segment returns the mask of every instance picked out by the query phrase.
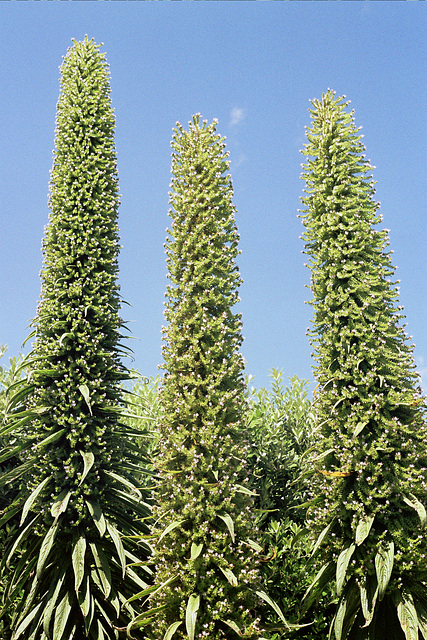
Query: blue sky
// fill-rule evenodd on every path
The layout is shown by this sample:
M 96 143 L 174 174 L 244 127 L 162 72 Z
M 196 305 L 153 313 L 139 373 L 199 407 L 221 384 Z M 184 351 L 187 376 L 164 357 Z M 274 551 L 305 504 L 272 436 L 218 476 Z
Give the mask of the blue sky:
M 16 355 L 28 333 L 27 324 L 34 317 L 40 290 L 41 241 L 48 218 L 47 196 L 54 138 L 56 104 L 59 93 L 59 66 L 73 37 L 80 41 L 86 34 L 103 43 L 111 71 L 112 98 L 116 113 L 116 142 L 121 193 L 120 224 L 121 233 L 120 278 L 123 296 L 133 307 L 124 306 L 122 313 L 133 333 L 134 364 L 144 375 L 155 375 L 161 359 L 161 331 L 166 274 L 164 247 L 170 176 L 170 138 L 176 120 L 186 124 L 194 113 L 219 120 L 218 131 L 227 137 L 242 253 L 239 264 L 244 283 L 240 292 L 245 336 L 243 352 L 256 386 L 269 385 L 268 373 L 272 367 L 283 369 L 285 376 L 312 377 L 311 348 L 305 335 L 313 311 L 303 302 L 310 298 L 301 234 L 303 230 L 297 214 L 304 185 L 300 178 L 305 125 L 309 125 L 309 100 L 330 88 L 350 99 L 356 115 L 356 124 L 363 127 L 367 156 L 377 168 L 374 172 L 384 225 L 389 230 L 409 332 L 413 337 L 418 368 L 427 381 L 426 292 L 426 91 L 425 60 L 426 4 L 422 2 L 362 1 L 347 2 L 0 2 L 0 77 L 1 81 L 0 174 L 1 231 L 0 247 L 0 342 L 9 345 L 8 356 Z

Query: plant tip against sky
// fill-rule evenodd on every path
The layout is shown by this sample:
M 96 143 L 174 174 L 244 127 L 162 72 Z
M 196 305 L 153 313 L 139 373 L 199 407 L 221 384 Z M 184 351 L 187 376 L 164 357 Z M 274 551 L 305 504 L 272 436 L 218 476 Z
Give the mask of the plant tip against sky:
M 421 294 L 426 279 L 425 186 L 424 118 L 419 98 L 426 81 L 423 67 L 426 3 L 414 2 L 172 3 L 0 3 L 0 75 L 3 87 L 1 140 L 0 191 L 2 229 L 0 342 L 9 345 L 9 356 L 18 354 L 40 293 L 39 273 L 42 263 L 40 241 L 47 216 L 47 193 L 58 88 L 58 66 L 72 39 L 82 40 L 85 34 L 104 45 L 111 71 L 111 87 L 116 119 L 116 143 L 121 199 L 119 218 L 121 252 L 119 258 L 121 294 L 132 306 L 121 309 L 135 339 L 129 343 L 135 354 L 134 366 L 146 375 L 155 375 L 162 360 L 160 341 L 167 270 L 163 245 L 167 223 L 171 132 L 176 121 L 185 122 L 197 111 L 210 121 L 218 117 L 218 128 L 227 138 L 241 251 L 237 261 L 243 281 L 238 308 L 242 315 L 246 372 L 255 376 L 254 385 L 269 385 L 268 369 L 283 368 L 285 376 L 311 377 L 312 361 L 306 331 L 311 315 L 304 286 L 308 279 L 302 254 L 301 230 L 297 215 L 302 188 L 299 173 L 309 99 L 331 87 L 340 95 L 347 95 L 363 126 L 364 142 L 375 167 L 376 195 L 391 242 L 409 334 L 414 335 L 416 363 L 421 374 L 427 370 L 426 297 Z

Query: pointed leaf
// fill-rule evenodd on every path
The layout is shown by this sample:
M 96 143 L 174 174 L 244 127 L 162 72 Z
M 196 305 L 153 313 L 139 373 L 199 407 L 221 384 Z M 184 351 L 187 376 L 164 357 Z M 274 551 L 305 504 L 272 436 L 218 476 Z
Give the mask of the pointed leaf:
M 182 621 L 178 621 L 170 625 L 165 634 L 163 640 L 171 640 L 175 632 L 182 623 Z
M 323 566 L 318 572 L 303 596 L 301 604 L 302 611 L 306 611 L 311 605 L 314 600 L 316 600 L 318 596 L 322 591 L 325 585 L 329 582 L 333 575 L 335 570 L 334 568 L 334 564 L 331 560 Z
M 200 605 L 200 596 L 196 594 L 191 594 L 188 601 L 186 611 L 186 628 L 189 640 L 194 640 L 197 615 L 198 610 Z
M 99 532 L 101 537 L 105 534 L 106 528 L 106 523 L 105 519 L 98 502 L 93 500 L 86 499 L 86 504 L 90 513 Z
M 253 549 L 258 552 L 262 552 L 263 551 L 263 547 L 256 542 L 250 539 L 248 539 L 244 542 Z
M 98 576 L 101 584 L 102 590 L 106 598 L 110 595 L 112 583 L 111 574 L 110 568 L 106 557 L 101 548 L 97 546 L 96 542 L 89 542 L 90 548 L 95 561 L 95 565 L 98 572 Z
M 347 598 L 343 596 L 340 600 L 339 604 L 334 620 L 334 624 L 335 640 L 341 640 L 344 621 L 346 616 L 347 606 Z
M 356 438 L 361 432 L 368 423 L 369 422 L 358 422 L 358 423 L 355 428 L 353 435 L 353 438 Z
M 92 408 L 90 400 L 90 394 L 88 386 L 85 384 L 83 384 L 78 387 L 89 409 L 90 414 L 93 415 L 92 410 Z
M 409 506 L 415 509 L 419 517 L 421 522 L 421 526 L 424 527 L 426 523 L 427 516 L 425 507 L 412 493 L 410 496 L 411 500 L 406 497 L 403 498 L 404 502 Z
M 117 551 L 120 561 L 122 568 L 122 572 L 123 578 L 125 577 L 126 565 L 125 553 L 123 545 L 121 541 L 119 533 L 113 525 L 107 521 L 107 529 L 112 539 Z
M 21 518 L 20 525 L 21 526 L 25 520 L 30 509 L 33 504 L 37 498 L 37 497 L 49 481 L 50 477 L 44 479 L 30 495 L 27 499 L 24 505 Z
M 56 518 L 62 513 L 66 511 L 68 504 L 70 498 L 72 494 L 68 489 L 64 489 L 57 497 L 52 505 L 51 509 L 51 513 L 52 517 Z
M 222 572 L 228 581 L 232 586 L 238 586 L 238 582 L 236 577 L 232 570 L 228 568 L 219 567 Z
M 259 495 L 257 493 L 253 491 L 248 489 L 248 488 L 238 484 L 235 484 L 234 487 L 236 491 L 237 492 L 242 493 L 248 495 L 255 496 Z
M 75 588 L 77 594 L 84 576 L 84 571 L 85 567 L 84 563 L 86 547 L 86 538 L 82 533 L 76 540 L 73 547 L 72 554 L 72 563 L 74 571 L 75 581 Z
M 67 591 L 58 606 L 56 610 L 54 625 L 53 630 L 53 640 L 63 640 L 63 633 L 65 629 L 71 609 L 71 597 L 69 592 Z
M 324 540 L 335 522 L 335 520 L 332 520 L 322 531 L 319 535 L 317 540 L 312 550 L 310 557 L 314 556 L 317 550 Z
M 378 588 L 375 583 L 368 577 L 363 579 L 359 586 L 360 590 L 360 597 L 362 609 L 363 614 L 365 618 L 365 623 L 362 628 L 369 626 L 372 621 L 375 609 L 376 602 L 378 597 Z
M 286 628 L 290 629 L 290 628 L 289 624 L 285 618 L 283 613 L 277 603 L 270 598 L 265 592 L 261 591 L 256 591 L 256 593 L 259 597 L 270 605 L 274 610 L 280 618 L 286 627 Z
M 378 583 L 378 593 L 380 602 L 384 596 L 384 595 L 391 576 L 394 559 L 394 543 L 392 542 L 384 545 L 377 553 L 375 559 L 375 565 Z
M 170 531 L 171 531 L 185 522 L 185 520 L 181 521 L 175 521 L 168 525 L 164 531 L 163 531 L 158 540 L 159 543 Z
M 240 636 L 244 635 L 238 626 L 234 621 L 228 620 L 223 620 L 222 622 L 232 629 L 234 631 Z
M 340 554 L 337 561 L 336 570 L 336 592 L 339 597 L 341 595 L 347 569 L 348 565 L 356 547 L 356 546 L 353 542 L 349 547 L 345 548 Z
M 197 544 L 193 542 L 191 546 L 190 556 L 190 560 L 195 560 L 200 554 L 203 548 L 203 543 Z
M 42 572 L 46 562 L 55 539 L 58 527 L 58 523 L 57 519 L 45 536 L 41 545 L 37 564 L 36 573 L 38 579 L 41 579 Z
M 84 469 L 82 475 L 80 479 L 79 486 L 81 485 L 89 472 L 94 463 L 95 459 L 94 454 L 90 451 L 84 451 L 80 450 L 80 453 L 83 459 L 84 465 Z
M 20 623 L 15 632 L 13 636 L 13 640 L 17 640 L 26 629 L 39 612 L 40 608 L 44 605 L 44 602 L 41 602 L 33 609 L 30 612 Z
M 82 582 L 83 588 L 79 591 L 78 595 L 78 599 L 79 605 L 83 615 L 85 618 L 88 616 L 91 609 L 91 605 L 93 604 L 93 598 L 90 592 L 90 579 L 88 574 L 86 574 Z
M 234 524 L 232 519 L 230 515 L 228 514 L 222 515 L 218 514 L 218 517 L 222 519 L 225 523 L 230 533 L 230 534 L 233 544 L 235 541 Z
M 397 607 L 397 612 L 401 627 L 405 635 L 405 640 L 418 640 L 419 637 L 418 632 L 419 625 L 417 612 L 414 606 L 413 599 L 410 594 L 402 594 L 401 599 Z
M 55 607 L 57 603 L 58 596 L 66 574 L 64 567 L 59 578 L 56 582 L 55 587 L 52 594 L 48 598 L 48 603 L 44 610 L 43 615 L 43 630 L 48 638 L 50 634 L 50 623 Z
M 372 515 L 362 517 L 360 520 L 356 529 L 355 540 L 357 546 L 359 546 L 366 538 L 369 534 L 371 528 L 376 514 L 370 514 Z

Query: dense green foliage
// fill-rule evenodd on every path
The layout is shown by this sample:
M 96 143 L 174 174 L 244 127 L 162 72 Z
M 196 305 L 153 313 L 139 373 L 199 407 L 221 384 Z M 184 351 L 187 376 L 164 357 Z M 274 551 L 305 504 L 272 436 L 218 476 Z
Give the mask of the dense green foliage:
M 353 114 L 346 112 L 347 102 L 329 90 L 321 100 L 314 100 L 306 148 L 304 214 L 306 253 L 310 254 L 314 315 L 311 337 L 317 360 L 316 377 L 319 384 L 316 412 L 321 430 L 319 451 L 327 454 L 319 468 L 322 482 L 319 497 L 309 513 L 310 527 L 323 529 L 319 544 L 324 566 L 306 604 L 327 581 L 335 580 L 339 602 L 333 625 L 334 638 L 382 640 L 418 638 L 417 628 L 427 637 L 427 589 L 426 540 L 423 530 L 426 520 L 425 502 L 427 497 L 426 456 L 427 436 L 424 407 L 414 369 L 413 350 L 402 327 L 397 286 L 392 280 L 394 270 L 391 261 L 386 230 L 379 231 L 374 228 L 382 220 L 377 212 L 379 205 L 374 200 L 374 185 L 359 131 L 355 126 Z
M 41 298 L 34 324 L 35 341 L 27 365 L 27 387 L 11 398 L 3 435 L 19 434 L 21 466 L 1 478 L 2 485 L 21 475 L 20 492 L 1 520 L 3 526 L 19 513 L 20 525 L 8 538 L 8 546 L 2 564 L 3 579 L 9 581 L 2 614 L 9 614 L 16 594 L 23 591 L 23 597 L 14 613 L 13 638 L 67 640 L 117 638 L 115 626 L 125 626 L 133 616 L 133 608 L 122 606 L 125 600 L 147 585 L 127 564 L 136 559 L 136 543 L 122 537 L 146 532 L 139 518 L 148 513 L 132 474 L 138 470 L 138 458 L 128 446 L 129 429 L 121 423 L 122 401 L 121 380 L 127 376 L 122 364 L 120 300 L 117 278 L 118 233 L 117 220 L 119 199 L 114 138 L 114 115 L 111 105 L 107 64 L 97 45 L 87 39 L 70 48 L 61 67 L 61 90 L 57 111 L 56 146 L 51 177 L 50 218 L 45 234 Z M 21 554 L 15 567 L 10 567 L 17 553 Z
M 315 447 L 318 431 L 311 400 L 307 397 L 307 382 L 294 376 L 290 381 L 289 386 L 285 387 L 282 372 L 272 369 L 271 376 L 272 380 L 271 389 L 250 389 L 248 420 L 249 456 L 251 485 L 257 494 L 255 501 L 260 529 L 259 541 L 264 550 L 262 573 L 268 594 L 280 607 L 286 619 L 292 623 L 309 624 L 301 628 L 290 629 L 279 632 L 273 638 L 294 638 L 300 640 L 316 640 L 326 637 L 332 612 L 330 604 L 334 594 L 327 584 L 315 609 L 300 619 L 300 603 L 316 574 L 319 567 L 311 556 L 313 537 L 306 525 L 307 502 L 313 491 L 313 479 L 309 474 L 315 463 Z M 268 621 L 273 625 L 279 623 L 280 617 L 271 609 L 268 613 Z
M 172 580 L 152 598 L 153 606 L 164 607 L 158 614 L 150 637 L 163 640 L 165 633 L 176 639 L 195 638 L 214 640 L 235 637 L 244 632 L 246 638 L 258 638 L 260 620 L 253 612 L 260 584 L 256 546 L 250 540 L 256 533 L 252 504 L 245 473 L 246 444 L 243 438 L 245 403 L 243 361 L 239 348 L 242 341 L 240 315 L 233 312 L 241 280 L 235 260 L 239 251 L 228 159 L 223 140 L 216 132 L 216 122 L 209 125 L 195 116 L 186 132 L 178 123 L 173 135 L 171 211 L 172 225 L 166 245 L 169 284 L 167 291 L 164 357 L 166 371 L 161 392 L 162 411 L 161 432 L 156 466 L 159 477 L 154 514 L 157 521 L 155 551 L 156 583 L 160 585 Z

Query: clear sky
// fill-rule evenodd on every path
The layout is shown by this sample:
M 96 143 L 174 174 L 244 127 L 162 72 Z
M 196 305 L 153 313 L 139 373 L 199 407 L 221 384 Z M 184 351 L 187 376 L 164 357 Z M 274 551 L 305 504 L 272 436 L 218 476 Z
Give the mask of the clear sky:
M 9 345 L 8 356 L 16 355 L 28 333 L 27 324 L 35 315 L 40 289 L 41 241 L 48 218 L 47 196 L 54 138 L 56 104 L 59 93 L 59 66 L 73 38 L 81 41 L 86 34 L 104 45 L 111 72 L 112 98 L 116 113 L 116 142 L 122 202 L 119 221 L 121 233 L 120 278 L 123 296 L 133 307 L 124 306 L 122 314 L 136 339 L 129 342 L 135 353 L 135 365 L 144 375 L 155 375 L 161 359 L 161 331 L 166 274 L 164 247 L 170 176 L 170 138 L 176 120 L 186 124 L 194 113 L 219 120 L 218 131 L 227 137 L 242 253 L 239 264 L 244 283 L 240 292 L 244 327 L 243 353 L 256 386 L 269 385 L 268 373 L 272 367 L 283 369 L 285 376 L 311 377 L 311 348 L 305 335 L 313 311 L 304 301 L 310 299 L 308 269 L 304 267 L 302 226 L 297 214 L 304 185 L 300 178 L 305 125 L 309 125 L 309 100 L 330 88 L 350 99 L 356 115 L 356 124 L 363 127 L 367 156 L 377 168 L 374 172 L 384 225 L 389 230 L 409 334 L 413 336 L 418 367 L 427 383 L 426 286 L 427 266 L 426 199 L 426 84 L 425 67 L 427 11 L 426 2 L 377 1 L 347 2 L 119 2 L 0 2 L 0 214 L 1 218 L 0 255 L 0 342 Z

